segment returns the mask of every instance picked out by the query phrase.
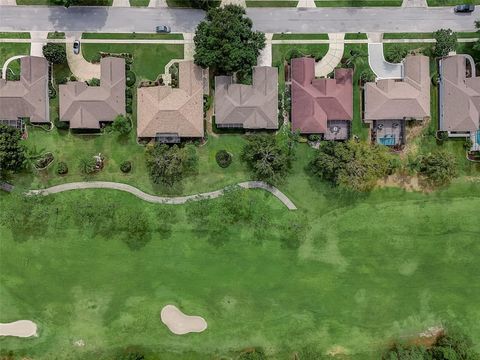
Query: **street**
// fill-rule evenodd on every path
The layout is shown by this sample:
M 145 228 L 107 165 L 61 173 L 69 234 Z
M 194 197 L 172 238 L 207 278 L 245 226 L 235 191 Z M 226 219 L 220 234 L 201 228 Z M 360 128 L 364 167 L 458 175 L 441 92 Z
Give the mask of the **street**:
M 442 28 L 450 28 L 455 31 L 475 31 L 474 21 L 480 18 L 479 6 L 472 14 L 454 14 L 453 7 L 431 8 L 373 8 L 312 8 L 308 9 L 286 8 L 247 8 L 247 15 L 252 18 L 255 29 L 265 32 L 278 33 L 282 32 L 305 33 L 344 32 L 430 32 Z M 200 10 L 188 9 L 97 7 L 71 7 L 67 9 L 63 7 L 31 6 L 0 6 L 0 31 L 74 31 L 97 32 L 154 32 L 155 25 L 168 25 L 172 27 L 172 32 L 194 32 L 196 26 L 204 17 L 204 12 Z

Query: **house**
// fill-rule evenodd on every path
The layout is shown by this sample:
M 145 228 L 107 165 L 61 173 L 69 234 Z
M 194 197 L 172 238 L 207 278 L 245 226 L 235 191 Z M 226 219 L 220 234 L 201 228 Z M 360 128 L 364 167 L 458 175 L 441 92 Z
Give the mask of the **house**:
M 124 58 L 110 57 L 101 58 L 100 68 L 101 66 L 100 86 L 89 86 L 84 82 L 73 81 L 59 86 L 59 101 L 60 121 L 69 122 L 70 128 L 79 130 L 100 129 L 103 123 L 111 122 L 119 115 L 125 115 L 125 89 L 126 87 L 125 62 Z
M 250 130 L 263 129 L 278 129 L 278 72 L 277 68 L 266 66 L 257 66 L 253 68 L 252 85 L 234 84 L 232 76 L 217 76 L 215 79 L 215 123 L 218 128 L 238 128 Z
M 190 61 L 179 61 L 179 85 L 177 89 L 170 86 L 164 86 L 142 87 L 137 90 L 137 136 L 141 139 L 152 139 L 154 138 L 158 141 L 166 143 L 174 143 L 179 142 L 183 139 L 194 138 L 202 138 L 204 134 L 203 89 L 203 84 L 204 70 Z
M 456 55 L 441 59 L 439 65 L 440 82 L 439 91 L 439 129 L 448 133 L 449 137 L 470 137 L 473 145 L 471 151 L 480 151 L 480 77 L 476 75 L 475 64 L 473 58 L 468 55 Z
M 23 125 L 23 119 L 28 118 L 32 123 L 45 124 L 50 122 L 49 117 L 48 75 L 48 63 L 46 59 L 42 57 L 27 56 L 20 59 L 21 68 L 19 81 L 9 81 L 5 79 L 0 79 L 0 122 L 9 125 L 21 128 Z
M 370 82 L 365 84 L 364 93 L 364 122 L 371 124 L 372 136 L 373 140 L 381 144 L 389 146 L 396 146 L 404 144 L 405 120 L 424 120 L 430 116 L 430 87 L 429 58 L 422 55 L 408 55 L 403 62 L 403 79 L 380 79 L 375 82 Z
M 291 87 L 292 105 L 292 130 L 305 134 L 320 134 L 327 140 L 344 140 L 349 138 L 350 127 L 353 116 L 353 87 L 352 83 L 353 75 L 353 69 L 335 69 L 333 79 L 327 78 L 315 79 L 315 59 L 304 57 L 291 60 L 292 83 Z

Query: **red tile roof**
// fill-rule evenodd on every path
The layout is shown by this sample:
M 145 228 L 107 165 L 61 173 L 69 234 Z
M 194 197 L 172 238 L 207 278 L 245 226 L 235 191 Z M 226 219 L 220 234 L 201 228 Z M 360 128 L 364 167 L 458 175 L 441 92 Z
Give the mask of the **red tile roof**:
M 327 129 L 327 121 L 332 120 L 352 120 L 353 116 L 353 84 L 352 86 L 353 73 L 353 69 L 335 69 L 334 75 L 334 79 L 323 78 L 319 79 L 315 79 L 315 60 L 312 58 L 302 58 L 292 59 L 291 65 L 292 71 L 292 126 L 293 130 L 300 130 L 301 133 L 325 133 Z

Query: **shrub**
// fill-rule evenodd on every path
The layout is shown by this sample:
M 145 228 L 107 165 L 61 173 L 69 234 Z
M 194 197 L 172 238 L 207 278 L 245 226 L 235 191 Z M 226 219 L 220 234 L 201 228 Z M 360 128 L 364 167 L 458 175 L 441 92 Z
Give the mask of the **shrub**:
M 49 99 L 51 99 L 55 98 L 57 94 L 56 90 L 53 85 L 52 85 L 50 81 L 48 84 L 49 92 Z
M 445 151 L 437 151 L 427 155 L 419 157 L 418 166 L 420 174 L 424 175 L 430 184 L 436 186 L 441 186 L 448 185 L 451 181 L 454 178 L 458 175 L 457 170 L 457 163 L 455 157 L 451 154 Z
M 132 98 L 133 96 L 133 94 L 132 89 L 127 87 L 125 91 L 125 94 L 126 98 Z
M 121 163 L 120 168 L 121 172 L 125 173 L 129 173 L 131 171 L 132 165 L 130 161 L 125 161 Z
M 230 153 L 225 150 L 221 150 L 217 152 L 215 156 L 217 164 L 222 168 L 226 168 L 230 165 L 232 161 L 232 157 Z
M 298 49 L 294 48 L 288 52 L 286 56 L 286 60 L 289 62 L 294 58 L 299 58 L 304 56 Z
M 100 79 L 96 78 L 93 78 L 89 80 L 88 83 L 89 86 L 100 86 Z
M 96 170 L 96 160 L 92 157 L 87 157 L 89 156 L 85 157 L 82 157 L 80 160 L 80 171 L 84 174 L 91 174 L 95 172 Z
M 315 134 L 311 134 L 309 135 L 308 136 L 308 140 L 312 142 L 316 142 L 322 139 L 321 138 L 319 135 Z
M 127 71 L 126 76 L 126 85 L 129 87 L 133 86 L 135 84 L 136 80 L 136 76 L 134 72 L 132 71 Z
M 77 79 L 73 74 L 69 77 L 69 81 L 73 81 L 71 82 L 76 81 L 77 81 Z
M 54 159 L 54 157 L 52 153 L 48 152 L 37 159 L 35 163 L 35 167 L 38 169 L 43 169 L 47 167 Z
M 57 118 L 55 118 L 54 123 L 55 127 L 60 130 L 68 130 L 69 128 L 69 122 L 61 121 Z
M 64 45 L 56 43 L 47 43 L 47 44 L 43 46 L 42 51 L 43 49 L 43 54 L 48 61 L 54 64 L 61 64 L 66 63 L 66 54 Z
M 67 174 L 68 172 L 68 167 L 66 163 L 62 161 L 57 164 L 57 168 L 56 170 L 57 174 L 62 175 Z
M 132 106 L 131 104 L 127 104 L 126 107 L 126 112 L 130 114 L 132 113 Z

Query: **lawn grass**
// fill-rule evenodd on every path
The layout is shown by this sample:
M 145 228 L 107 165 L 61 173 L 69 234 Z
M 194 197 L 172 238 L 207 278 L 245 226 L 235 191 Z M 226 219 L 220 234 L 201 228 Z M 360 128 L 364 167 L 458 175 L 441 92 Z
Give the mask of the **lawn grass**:
M 60 32 L 54 31 L 56 32 L 49 32 L 47 36 L 47 39 L 65 39 L 65 34 L 64 32 Z
M 480 288 L 471 284 L 478 274 L 479 232 L 476 214 L 480 201 L 480 188 L 472 184 L 458 182 L 447 190 L 431 194 L 407 193 L 396 189 L 378 190 L 364 196 L 342 193 L 310 178 L 303 170 L 314 152 L 305 145 L 300 145 L 292 174 L 280 188 L 300 207 L 296 213 L 288 211 L 274 198 L 259 191 L 254 192 L 255 203 L 265 203 L 266 210 L 275 220 L 265 227 L 265 238 L 255 238 L 248 224 L 232 225 L 224 235 L 221 246 L 210 241 L 209 233 L 199 233 L 187 219 L 185 212 L 188 206 L 172 206 L 148 204 L 126 194 L 108 190 L 70 192 L 49 197 L 43 207 L 48 220 L 45 228 L 24 238 L 0 227 L 0 261 L 3 269 L 0 281 L 2 320 L 32 319 L 39 324 L 40 337 L 27 340 L 10 338 L 2 339 L 2 350 L 11 350 L 23 357 L 51 359 L 111 359 L 122 348 L 135 345 L 156 354 L 155 359 L 190 359 L 235 358 L 232 353 L 253 346 L 263 347 L 272 359 L 290 359 L 293 352 L 314 344 L 324 353 L 335 346 L 342 346 L 355 359 L 375 359 L 391 339 L 407 337 L 448 320 L 458 322 L 477 345 L 480 340 L 480 315 L 477 308 Z M 122 242 L 120 229 L 106 238 L 94 233 L 95 219 L 80 226 L 75 225 L 78 208 L 101 206 L 125 209 L 155 220 L 158 208 L 164 208 L 178 219 L 169 232 L 152 229 L 150 241 L 143 249 L 132 251 Z M 205 333 L 180 337 L 170 334 L 158 317 L 161 307 L 171 302 L 188 313 L 203 316 L 209 324 Z M 282 247 L 278 225 L 303 216 L 310 224 L 303 243 L 297 250 Z M 224 170 L 217 170 L 214 175 L 204 172 L 195 179 L 204 184 Z M 0 206 L 5 206 L 10 196 L 0 194 Z M 80 338 L 86 343 L 84 348 L 72 345 Z M 238 160 L 238 148 L 233 150 L 234 162 Z M 220 185 L 212 182 L 210 190 Z M 212 168 L 217 165 L 209 158 Z
M 298 3 L 298 0 L 290 1 L 292 0 L 246 0 L 246 3 L 247 7 L 296 7 Z
M 0 32 L 0 38 L 13 39 L 18 39 L 16 38 L 23 39 L 30 39 L 30 33 L 28 32 Z
M 167 34 L 145 33 L 82 33 L 82 39 L 142 39 L 175 40 L 183 40 L 183 34 L 179 33 L 180 34 Z
M 384 33 L 383 38 L 386 39 L 432 39 L 434 38 L 434 34 L 432 33 Z M 457 38 L 476 38 L 480 35 L 476 32 L 456 32 Z
M 326 0 L 316 0 L 315 3 L 317 7 L 387 7 L 391 6 L 394 7 L 401 6 L 402 2 L 401 0 L 342 0 L 338 1 Z
M 324 40 L 328 40 L 328 34 L 324 33 L 314 34 L 307 33 L 303 34 L 294 33 L 296 34 L 281 33 L 279 34 L 274 34 L 272 40 L 317 40 L 315 39 Z
M 427 0 L 428 7 L 429 6 L 452 6 L 462 4 L 474 4 L 478 5 L 480 4 L 480 0 L 464 0 L 466 1 L 460 0 Z
M 367 38 L 367 34 L 365 33 L 349 33 L 345 34 L 345 39 L 348 40 L 366 40 Z
M 149 5 L 149 0 L 131 0 L 129 1 L 131 6 L 146 7 Z
M 164 72 L 164 66 L 172 59 L 183 59 L 183 45 L 149 44 L 83 44 L 82 49 L 84 57 L 87 61 L 91 61 L 99 51 L 115 53 L 122 53 L 127 52 L 133 54 L 134 59 L 132 69 L 137 76 L 137 80 L 155 80 L 158 76 Z
M 13 56 L 20 55 L 29 55 L 30 53 L 30 44 L 28 43 L 1 43 L 0 48 L 0 67 L 2 67 L 5 61 L 11 57 Z

